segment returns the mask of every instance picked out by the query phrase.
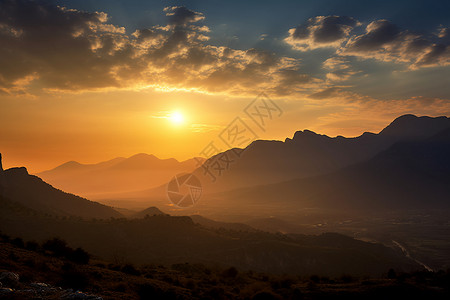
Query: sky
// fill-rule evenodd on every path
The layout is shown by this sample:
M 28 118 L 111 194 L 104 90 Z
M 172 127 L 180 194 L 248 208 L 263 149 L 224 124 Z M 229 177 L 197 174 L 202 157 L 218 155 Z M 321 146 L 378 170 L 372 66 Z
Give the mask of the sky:
M 254 138 L 281 140 L 294 135 L 295 131 L 307 129 L 332 136 L 357 136 L 366 131 L 378 132 L 395 118 L 403 114 L 450 116 L 450 32 L 450 1 L 206 1 L 122 1 L 116 0 L 48 1 L 0 0 L 0 152 L 4 155 L 4 167 L 27 166 L 30 172 L 39 172 L 72 160 L 84 163 L 93 163 L 121 156 L 125 157 L 144 152 L 163 158 L 173 157 L 182 160 L 203 154 L 205 149 L 213 143 L 223 151 L 230 146 L 245 146 L 245 142 L 238 144 L 223 140 L 225 131 L 242 122 Z M 266 113 L 263 127 L 250 111 L 258 108 Z

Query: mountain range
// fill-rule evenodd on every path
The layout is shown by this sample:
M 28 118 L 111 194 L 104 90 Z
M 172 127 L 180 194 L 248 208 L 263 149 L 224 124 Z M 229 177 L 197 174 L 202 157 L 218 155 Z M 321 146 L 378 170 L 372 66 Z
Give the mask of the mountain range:
M 337 137 L 333 138 L 306 130 L 296 132 L 293 138 L 282 141 L 257 140 L 244 149 L 238 149 L 242 154 L 213 182 L 209 176 L 205 174 L 205 167 L 213 168 L 215 160 L 223 154 L 219 154 L 211 158 L 193 172 L 201 180 L 203 187 L 203 195 L 199 202 L 187 212 L 209 216 L 223 216 L 230 213 L 263 217 L 296 213 L 300 209 L 313 208 L 369 210 L 376 209 L 388 209 L 441 208 L 448 207 L 449 190 L 448 165 L 450 118 L 444 117 L 419 117 L 411 115 L 405 115 L 398 118 L 377 134 L 365 133 L 355 138 Z M 166 210 L 171 210 L 166 194 L 165 184 L 155 188 L 114 195 L 121 206 L 148 206 L 155 205 Z M 224 153 L 233 156 L 237 149 L 230 149 Z
M 175 159 L 160 159 L 153 155 L 141 153 L 127 158 L 119 157 L 107 161 L 94 164 L 83 164 L 73 161 L 65 163 L 53 169 L 36 174 L 45 181 L 62 190 L 92 199 L 107 198 L 118 193 L 128 192 L 150 188 L 163 184 L 179 173 L 190 172 L 196 168 L 198 161 L 193 159 L 180 162 Z
M 291 211 L 308 208 L 339 211 L 416 210 L 414 209 L 450 209 L 450 128 L 432 137 L 420 140 L 399 142 L 366 161 L 346 167 L 328 174 L 298 179 L 277 183 L 236 189 L 231 191 L 221 192 L 210 196 L 209 203 L 219 203 L 224 207 L 232 207 L 239 206 L 241 211 L 246 209 L 253 214 L 257 213 L 258 208 L 265 209 L 272 206 L 272 214 L 291 209 Z
M 157 262 L 168 264 L 184 262 L 213 264 L 276 273 L 339 275 L 343 273 L 356 274 L 379 274 L 392 267 L 402 270 L 421 269 L 420 265 L 394 250 L 379 244 L 367 243 L 337 234 L 327 234 L 316 236 L 273 234 L 257 230 L 245 224 L 213 221 L 205 217 L 215 214 L 225 216 L 229 214 L 264 217 L 293 215 L 299 218 L 305 209 L 354 212 L 379 210 L 448 209 L 450 169 L 450 123 L 447 117 L 432 118 L 407 115 L 397 119 L 378 134 L 366 133 L 357 138 L 329 137 L 307 131 L 297 132 L 292 139 L 284 141 L 256 141 L 242 151 L 242 156 L 228 171 L 223 182 L 216 182 L 217 187 L 211 190 L 191 209 L 179 210 L 177 214 L 196 214 L 191 217 L 166 215 L 167 207 L 154 208 L 146 198 L 148 209 L 135 213 L 128 211 L 129 219 L 113 208 L 57 189 L 36 176 L 28 174 L 25 168 L 0 169 L 0 229 L 12 235 L 41 240 L 61 235 L 74 247 L 81 247 L 98 256 L 111 261 L 119 259 L 141 264 Z M 182 164 L 174 160 L 163 161 L 149 155 L 142 154 L 126 159 L 121 158 L 94 165 L 82 165 L 74 162 L 65 164 L 47 173 L 68 178 L 96 177 L 109 172 L 122 172 L 130 176 L 165 168 L 178 171 Z M 164 184 L 152 189 L 155 200 L 168 202 L 163 193 Z M 189 161 L 183 167 L 194 169 L 193 161 Z M 110 178 L 104 178 L 106 184 L 111 184 Z M 271 180 L 270 172 L 276 174 Z M 212 184 L 205 184 L 205 188 L 209 188 Z
M 345 167 L 368 160 L 396 143 L 421 140 L 431 137 L 450 127 L 450 118 L 444 117 L 419 117 L 412 115 L 404 115 L 399 117 L 377 134 L 367 132 L 355 138 L 333 137 L 318 134 L 308 130 L 297 131 L 292 139 L 288 138 L 284 141 L 257 140 L 244 149 L 237 149 L 243 152 L 236 158 L 236 149 L 230 149 L 211 158 L 205 162 L 203 166 L 210 166 L 210 169 L 217 178 L 216 181 L 211 180 L 211 176 L 205 173 L 205 169 L 201 167 L 194 172 L 203 181 L 206 192 L 215 192 L 250 186 L 267 184 L 331 173 Z M 215 167 L 214 163 L 224 154 L 236 159 L 228 165 L 229 169 L 222 171 L 222 175 L 218 176 L 218 171 L 214 172 Z

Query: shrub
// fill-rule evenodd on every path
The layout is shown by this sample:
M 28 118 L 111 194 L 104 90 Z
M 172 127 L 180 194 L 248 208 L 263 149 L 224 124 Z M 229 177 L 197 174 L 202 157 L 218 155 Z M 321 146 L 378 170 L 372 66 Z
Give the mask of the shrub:
M 222 275 L 224 276 L 222 277 L 233 278 L 237 277 L 238 273 L 238 270 L 236 268 L 232 267 L 229 268 L 223 271 Z
M 71 251 L 70 251 L 67 258 L 72 261 L 78 264 L 88 264 L 90 259 L 90 257 L 89 253 L 84 250 L 80 248 L 75 249 L 77 250 Z
M 20 238 L 14 238 L 11 242 L 13 245 L 21 248 L 24 248 L 24 241 Z
M 142 299 L 160 299 L 164 297 L 164 291 L 160 288 L 150 284 L 142 284 L 137 287 L 137 292 L 141 300 Z
M 39 244 L 37 242 L 33 241 L 28 241 L 27 243 L 26 241 L 25 248 L 28 250 L 33 251 L 37 251 L 39 248 Z
M 389 269 L 389 270 L 387 274 L 387 278 L 390 279 L 394 279 L 398 276 L 397 275 L 394 269 Z
M 132 275 L 138 275 L 142 274 L 134 267 L 135 266 L 131 264 L 127 264 L 122 267 L 121 271 L 124 273 Z
M 58 257 L 62 256 L 66 256 L 71 249 L 67 246 L 67 242 L 59 238 L 53 238 L 43 243 L 42 248 L 45 250 L 49 251 Z

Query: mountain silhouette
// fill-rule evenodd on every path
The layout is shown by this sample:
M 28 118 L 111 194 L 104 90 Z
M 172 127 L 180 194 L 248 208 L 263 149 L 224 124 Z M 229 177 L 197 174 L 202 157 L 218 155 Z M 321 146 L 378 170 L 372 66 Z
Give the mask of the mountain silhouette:
M 419 140 L 411 140 L 396 143 L 367 161 L 361 162 L 324 175 L 292 180 L 278 183 L 238 189 L 214 195 L 215 200 L 210 202 L 216 202 L 226 206 L 236 205 L 238 200 L 242 206 L 249 205 L 254 213 L 255 205 L 264 206 L 273 205 L 274 212 L 284 210 L 312 207 L 324 209 L 343 210 L 362 210 L 366 211 L 379 210 L 450 209 L 450 127 L 433 136 Z
M 141 153 L 127 158 L 120 157 L 107 161 L 95 164 L 83 164 L 73 161 L 65 163 L 51 170 L 42 172 L 37 175 L 56 187 L 68 192 L 84 196 L 90 199 L 100 199 L 114 197 L 118 194 L 138 190 L 146 189 L 163 184 L 177 174 L 183 172 L 190 172 L 195 169 L 198 163 L 196 160 L 192 159 L 180 162 L 175 159 L 160 159 L 153 155 Z
M 337 137 L 331 137 L 315 133 L 309 130 L 297 131 L 292 139 L 288 138 L 283 142 L 277 141 L 258 140 L 251 143 L 237 158 L 235 148 L 224 152 L 227 156 L 235 158 L 233 163 L 228 164 L 229 169 L 225 171 L 219 176 L 218 171 L 214 172 L 214 163 L 223 153 L 216 155 L 205 162 L 203 166 L 197 169 L 194 173 L 199 177 L 206 188 L 205 193 L 229 190 L 234 188 L 280 182 L 292 179 L 316 176 L 333 172 L 350 165 L 367 160 L 398 142 L 407 141 L 412 141 L 430 137 L 450 127 L 450 118 L 444 117 L 419 117 L 412 115 L 404 115 L 396 119 L 379 133 L 377 134 L 367 132 L 358 137 L 353 138 Z M 214 182 L 211 176 L 206 173 L 204 167 L 209 165 L 216 178 Z
M 28 174 L 27 169 L 23 167 L 19 168 L 13 168 L 5 170 L 0 170 L 2 182 L 2 197 L 21 204 L 32 209 L 49 214 L 61 216 L 73 216 L 85 218 L 100 218 L 121 217 L 122 215 L 110 207 L 64 192 L 55 188 L 48 184 L 38 177 L 33 175 Z

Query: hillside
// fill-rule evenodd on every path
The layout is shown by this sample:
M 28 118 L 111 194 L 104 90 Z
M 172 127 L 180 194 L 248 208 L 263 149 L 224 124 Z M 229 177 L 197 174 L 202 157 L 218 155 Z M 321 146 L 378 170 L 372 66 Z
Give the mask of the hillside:
M 137 266 L 127 263 L 110 263 L 94 258 L 87 264 L 77 264 L 43 250 L 39 244 L 3 235 L 0 235 L 0 280 L 2 284 L 1 295 L 2 299 L 25 299 L 34 298 L 57 299 L 119 299 L 362 299 L 385 299 L 406 297 L 411 298 L 419 297 L 434 299 L 448 299 L 448 290 L 446 290 L 450 277 L 448 272 L 431 273 L 425 272 L 407 273 L 391 270 L 382 276 L 373 278 L 364 278 L 346 275 L 335 277 L 319 276 L 315 275 L 308 277 L 268 274 L 253 272 L 240 272 L 234 268 L 212 268 L 199 264 L 175 264 L 169 267 L 158 265 Z
M 90 221 L 73 218 L 56 218 L 44 215 L 3 198 L 0 202 L 0 231 L 13 236 L 19 236 L 27 240 L 42 241 L 56 236 L 64 237 L 72 248 L 80 247 L 97 256 L 110 261 L 125 261 L 137 264 L 150 264 L 155 263 L 169 265 L 176 263 L 202 263 L 210 266 L 235 267 L 241 270 L 252 270 L 261 272 L 299 274 L 307 275 L 320 274 L 331 276 L 339 276 L 343 274 L 362 275 L 366 274 L 379 276 L 390 268 L 407 271 L 421 269 L 421 267 L 398 252 L 379 244 L 368 243 L 341 236 L 339 244 L 335 242 L 337 235 L 313 236 L 290 236 L 266 233 L 261 231 L 248 231 L 207 228 L 194 223 L 190 217 L 175 217 L 164 215 L 149 216 L 143 219 L 128 220 L 124 219 Z
M 55 188 L 48 184 L 38 177 L 33 175 L 29 175 L 26 168 L 12 168 L 4 171 L 0 170 L 0 177 L 3 182 L 2 187 L 4 197 L 12 200 L 32 209 L 49 214 L 61 216 L 73 216 L 85 218 L 102 218 L 121 217 L 122 215 L 110 207 L 62 191 Z

